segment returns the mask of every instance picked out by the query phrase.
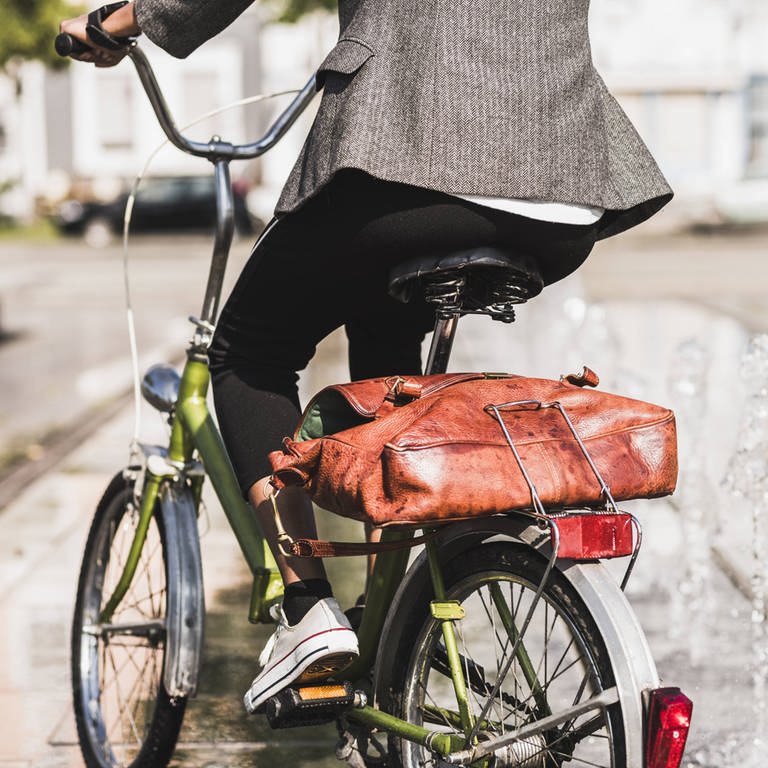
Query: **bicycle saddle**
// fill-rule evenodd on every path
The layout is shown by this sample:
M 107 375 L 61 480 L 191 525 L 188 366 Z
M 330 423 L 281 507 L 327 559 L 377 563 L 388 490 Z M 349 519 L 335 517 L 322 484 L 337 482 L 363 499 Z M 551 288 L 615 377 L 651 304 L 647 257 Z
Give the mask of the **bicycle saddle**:
M 543 287 L 543 280 L 534 258 L 509 248 L 485 246 L 463 250 L 423 255 L 395 266 L 390 273 L 389 291 L 392 296 L 404 302 L 409 302 L 417 292 L 423 293 L 425 300 L 436 305 L 438 318 L 468 314 L 485 314 L 508 323 L 515 319 L 513 305 L 522 303 L 539 294 Z

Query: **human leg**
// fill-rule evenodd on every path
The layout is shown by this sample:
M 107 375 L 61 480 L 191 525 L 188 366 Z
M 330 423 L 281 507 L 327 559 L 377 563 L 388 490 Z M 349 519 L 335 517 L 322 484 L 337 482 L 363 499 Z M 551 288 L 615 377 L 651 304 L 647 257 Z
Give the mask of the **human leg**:
M 490 210 L 437 193 L 380 182 L 360 174 L 355 178 L 345 177 L 296 213 L 279 222 L 256 249 L 222 315 L 211 355 L 215 399 L 223 434 L 241 484 L 256 509 L 285 580 L 288 600 L 293 586 L 319 580 L 324 574 L 320 561 L 296 561 L 295 565 L 278 550 L 270 499 L 265 498 L 270 469 L 266 454 L 279 449 L 282 437 L 292 433 L 299 415 L 295 372 L 304 368 L 320 339 L 344 323 L 350 343 L 350 367 L 353 378 L 421 372 L 420 345 L 432 319 L 431 311 L 422 304 L 401 305 L 387 296 L 388 270 L 399 261 L 419 254 L 485 245 L 515 246 L 553 266 L 549 283 L 583 260 L 591 247 L 588 233 L 575 228 L 541 227 L 520 217 Z M 283 614 L 278 632 L 282 644 L 274 644 L 266 666 L 247 693 L 246 704 L 253 709 L 281 682 L 287 684 L 304 673 L 293 648 L 288 671 L 275 665 L 281 647 L 297 635 L 297 626 Z M 315 534 L 309 499 L 297 491 L 279 501 L 284 524 L 295 537 Z M 335 641 L 344 642 L 345 621 L 335 610 L 313 609 L 328 599 L 318 595 L 304 616 L 320 615 Z
M 332 596 L 322 560 L 287 557 L 279 550 L 269 483 L 270 470 L 267 453 L 280 449 L 283 436 L 292 434 L 299 417 L 296 372 L 306 366 L 318 341 L 343 322 L 335 315 L 334 284 L 316 263 L 305 264 L 307 245 L 297 234 L 307 229 L 312 219 L 304 214 L 301 226 L 279 228 L 261 239 L 223 311 L 210 353 L 214 398 L 222 434 L 244 494 L 249 498 L 276 560 L 285 585 L 285 597 L 276 617 L 279 625 L 260 658 L 262 668 L 244 697 L 247 710 L 256 711 L 269 697 L 294 681 L 324 677 L 349 663 L 357 654 L 357 639 Z M 280 493 L 277 501 L 283 526 L 293 537 L 316 536 L 312 504 L 303 490 L 287 488 Z

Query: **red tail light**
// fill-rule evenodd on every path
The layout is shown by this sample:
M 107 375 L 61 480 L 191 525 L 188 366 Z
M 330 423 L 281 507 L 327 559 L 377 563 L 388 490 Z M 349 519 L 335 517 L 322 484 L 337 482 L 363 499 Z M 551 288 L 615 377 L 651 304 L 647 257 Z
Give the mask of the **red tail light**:
M 616 514 L 574 514 L 556 518 L 559 535 L 558 557 L 574 559 L 598 559 L 627 556 L 633 553 L 634 549 L 632 517 L 625 513 Z M 554 531 L 552 535 L 554 544 Z
M 683 755 L 690 726 L 693 703 L 677 687 L 654 689 L 650 694 L 648 717 L 647 744 L 647 768 L 679 768 Z

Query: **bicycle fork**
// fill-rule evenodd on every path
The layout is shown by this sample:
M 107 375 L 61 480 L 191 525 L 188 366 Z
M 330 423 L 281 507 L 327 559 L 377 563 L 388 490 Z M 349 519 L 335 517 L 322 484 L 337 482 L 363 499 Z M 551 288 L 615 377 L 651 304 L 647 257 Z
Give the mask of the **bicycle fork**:
M 123 570 L 114 590 L 99 616 L 99 623 L 106 623 L 112 620 L 113 613 L 125 595 L 134 577 L 145 541 L 150 522 L 157 502 L 163 477 L 147 473 L 142 490 L 137 524 L 130 550 Z
M 142 477 L 125 478 L 141 486 L 141 496 L 131 546 L 117 583 L 91 630 L 94 634 L 144 636 L 152 643 L 163 643 L 165 647 L 165 663 L 163 673 L 163 684 L 171 700 L 187 699 L 196 693 L 201 656 L 205 610 L 202 577 L 202 565 L 197 527 L 197 503 L 190 488 L 171 482 L 177 470 L 158 454 L 150 454 L 146 462 L 155 466 L 145 469 Z M 171 543 L 166 549 L 166 613 L 164 619 L 113 624 L 113 614 L 127 594 L 139 566 L 150 523 L 157 510 L 161 511 L 165 540 Z M 137 471 L 129 468 L 126 473 Z

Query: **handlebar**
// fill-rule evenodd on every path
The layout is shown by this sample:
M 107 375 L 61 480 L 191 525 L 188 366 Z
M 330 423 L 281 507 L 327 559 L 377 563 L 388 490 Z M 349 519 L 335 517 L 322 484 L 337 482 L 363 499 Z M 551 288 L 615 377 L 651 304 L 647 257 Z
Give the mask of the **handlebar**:
M 59 33 L 55 39 L 54 46 L 57 54 L 62 57 L 67 57 L 76 54 L 82 54 L 90 48 L 78 39 L 66 33 Z
M 288 130 L 311 102 L 317 91 L 316 78 L 314 74 L 261 138 L 250 144 L 232 144 L 215 137 L 205 143 L 191 140 L 181 134 L 177 127 L 153 72 L 148 60 L 135 41 L 128 45 L 128 55 L 131 59 L 161 127 L 169 141 L 180 150 L 188 154 L 213 160 L 253 159 L 260 156 L 273 147 Z M 86 51 L 90 48 L 77 39 L 66 33 L 60 33 L 55 39 L 55 50 L 61 56 L 77 55 Z
M 234 229 L 234 208 L 232 187 L 229 171 L 229 161 L 235 159 L 250 159 L 262 155 L 278 142 L 309 104 L 317 92 L 315 74 L 310 78 L 298 94 L 272 124 L 265 134 L 254 143 L 238 145 L 226 142 L 216 136 L 206 143 L 192 141 L 181 134 L 177 128 L 147 58 L 133 39 L 127 46 L 127 53 L 134 65 L 157 118 L 168 140 L 183 152 L 208 159 L 215 165 L 217 220 L 212 261 L 200 320 L 195 320 L 199 332 L 190 353 L 199 354 L 201 360 L 205 360 L 205 348 L 217 315 L 225 269 Z M 89 47 L 66 33 L 61 33 L 56 38 L 55 47 L 60 56 L 75 55 L 88 51 Z

